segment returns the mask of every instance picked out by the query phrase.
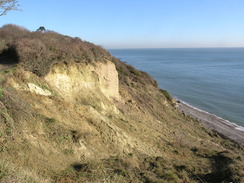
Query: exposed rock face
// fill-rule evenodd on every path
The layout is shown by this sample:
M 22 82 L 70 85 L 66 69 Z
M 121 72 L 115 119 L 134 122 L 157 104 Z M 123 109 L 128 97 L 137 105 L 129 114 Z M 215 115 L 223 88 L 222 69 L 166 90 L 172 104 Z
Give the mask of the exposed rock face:
M 102 92 L 103 92 L 105 96 L 114 98 L 118 100 L 120 99 L 119 90 L 119 84 L 118 73 L 116 69 L 115 64 L 110 61 L 106 62 L 108 63 L 103 63 L 99 62 L 95 64 L 94 70 L 97 74 L 99 78 L 100 88 Z
M 59 63 L 54 65 L 49 73 L 45 76 L 45 80 L 46 80 L 53 86 L 60 90 L 60 93 L 66 98 L 70 100 L 75 101 L 80 97 L 84 97 L 84 95 L 90 96 L 92 94 L 101 93 L 109 99 L 114 98 L 118 100 L 120 98 L 119 93 L 119 88 L 118 73 L 113 62 L 108 61 L 108 62 L 90 64 L 78 63 L 80 64 L 74 63 Z
M 29 89 L 29 91 L 30 91 L 37 94 L 47 96 L 51 96 L 52 94 L 49 90 L 45 89 L 43 89 L 40 87 L 32 83 L 27 83 L 27 85 Z

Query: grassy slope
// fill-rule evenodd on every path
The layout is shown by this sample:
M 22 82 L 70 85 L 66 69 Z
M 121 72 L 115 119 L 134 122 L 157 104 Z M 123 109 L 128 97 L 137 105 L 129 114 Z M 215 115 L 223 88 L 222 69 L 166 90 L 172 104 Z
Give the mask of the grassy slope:
M 225 182 L 241 182 L 243 175 L 243 148 L 227 140 L 222 139 L 219 135 L 212 131 L 204 128 L 196 120 L 184 115 L 176 110 L 168 95 L 157 87 L 157 83 L 148 75 L 129 66 L 112 57 L 105 51 L 89 43 L 89 49 L 84 50 L 84 43 L 80 42 L 70 46 L 70 49 L 82 47 L 81 55 L 85 53 L 86 58 L 80 58 L 80 55 L 64 55 L 57 57 L 49 52 L 39 56 L 37 61 L 31 57 L 33 63 L 26 62 L 27 53 L 25 44 L 20 41 L 23 37 L 17 37 L 15 43 L 19 46 L 11 46 L 13 35 L 9 36 L 2 27 L 0 35 L 4 44 L 0 59 L 15 60 L 19 66 L 15 69 L 2 69 L 0 75 L 0 182 L 9 182 L 13 181 L 26 182 Z M 101 108 L 98 102 L 102 96 L 98 94 L 92 98 L 74 103 L 66 100 L 40 76 L 44 76 L 50 69 L 53 63 L 70 60 L 87 64 L 92 64 L 105 58 L 115 63 L 119 76 L 120 94 L 123 100 L 114 102 L 119 112 L 107 111 Z M 30 43 L 36 45 L 48 46 L 51 52 L 59 53 L 62 49 L 58 40 L 66 41 L 63 36 L 56 34 L 45 35 L 37 33 L 38 37 L 26 30 L 10 27 L 12 31 L 24 31 L 24 39 L 30 39 L 32 35 L 39 41 Z M 44 96 L 25 91 L 18 90 L 16 85 L 24 85 L 31 82 L 51 91 L 52 96 Z M 51 55 L 51 63 L 46 64 L 44 69 L 41 61 Z M 46 36 L 53 36 L 54 45 L 46 41 Z M 74 39 L 66 37 L 69 43 Z M 108 102 L 104 101 L 105 105 L 112 105 Z

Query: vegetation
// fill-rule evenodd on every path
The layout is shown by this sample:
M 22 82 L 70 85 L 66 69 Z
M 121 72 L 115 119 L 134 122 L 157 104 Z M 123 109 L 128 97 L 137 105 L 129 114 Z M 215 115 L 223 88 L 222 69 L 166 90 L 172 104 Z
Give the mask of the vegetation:
M 44 26 L 40 26 L 37 30 L 37 31 L 41 31 L 43 34 L 46 30 Z
M 3 89 L 0 85 L 0 98 L 4 97 L 3 96 Z
M 58 183 L 71 182 L 140 182 L 144 183 L 155 182 L 169 183 L 186 182 L 205 182 L 214 183 L 231 182 L 236 183 L 243 182 L 244 151 L 242 146 L 223 138 L 215 132 L 205 128 L 196 120 L 176 110 L 171 97 L 167 91 L 159 89 L 156 81 L 151 78 L 148 74 L 122 62 L 118 59 L 113 57 L 105 50 L 90 43 L 49 31 L 41 32 L 31 32 L 21 27 L 13 25 L 5 25 L 0 30 L 0 152 L 0 183 L 17 182 Z M 93 69 L 107 61 L 113 62 L 118 72 L 120 99 L 107 98 L 99 86 L 103 81 Z M 67 71 L 66 85 L 70 80 L 75 79 L 74 85 L 68 88 L 64 86 L 63 90 L 52 85 L 63 70 Z M 44 90 L 48 90 L 54 94 L 48 96 L 32 92 L 27 86 L 32 83 Z M 53 65 L 59 62 L 54 73 L 50 73 L 52 80 L 40 76 L 45 76 Z M 105 70 L 103 74 L 111 74 L 111 70 Z M 72 71 L 79 72 L 78 78 Z M 77 89 L 76 85 L 81 87 Z M 73 98 L 69 98 L 70 94 Z
M 35 73 L 40 76 L 46 75 L 49 71 L 52 65 L 58 62 L 62 62 L 64 61 L 68 62 L 72 61 L 77 62 L 85 62 L 89 63 L 97 61 L 105 60 L 111 57 L 109 53 L 102 48 L 94 45 L 94 44 L 84 41 L 78 38 L 73 38 L 66 36 L 64 36 L 52 31 L 45 31 L 45 33 L 39 31 L 31 32 L 24 28 L 16 25 L 9 24 L 4 26 L 0 30 L 0 57 L 4 58 L 8 58 L 9 62 L 13 63 L 17 63 L 26 70 Z
M 6 15 L 8 12 L 8 11 L 12 10 L 16 10 L 18 6 L 18 1 L 16 0 L 0 0 L 0 16 Z
M 28 171 L 24 171 L 15 166 L 10 163 L 9 162 L 0 160 L 0 183 L 8 183 L 12 182 L 27 183 L 49 183 L 50 181 L 50 180 L 39 177 L 39 176 L 30 170 Z
M 168 91 L 164 90 L 160 90 L 167 99 L 168 100 L 171 102 L 172 102 L 172 98 L 170 94 L 169 95 Z

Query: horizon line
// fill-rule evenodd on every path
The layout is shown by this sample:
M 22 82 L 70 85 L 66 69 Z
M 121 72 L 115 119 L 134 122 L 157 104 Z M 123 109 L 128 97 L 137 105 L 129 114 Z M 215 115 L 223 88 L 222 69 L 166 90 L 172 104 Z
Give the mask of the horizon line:
M 228 46 L 216 47 L 212 46 L 214 47 L 136 47 L 138 48 L 133 47 L 129 47 L 115 48 L 111 48 L 107 47 L 109 48 L 103 47 L 106 49 L 197 49 L 201 48 L 199 49 L 212 48 L 244 48 L 244 46 Z

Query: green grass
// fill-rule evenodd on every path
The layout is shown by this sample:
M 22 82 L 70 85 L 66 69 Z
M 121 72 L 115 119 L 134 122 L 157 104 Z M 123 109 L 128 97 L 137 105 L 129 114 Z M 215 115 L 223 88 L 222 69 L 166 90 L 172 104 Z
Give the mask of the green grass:
M 2 162 L 0 162 L 0 182 L 7 176 L 9 175 L 8 164 L 4 161 Z
M 0 147 L 0 152 L 5 152 L 7 150 L 7 146 L 4 145 Z
M 165 96 L 168 101 L 172 102 L 172 98 L 170 94 L 169 95 L 168 91 L 164 90 L 160 90 L 163 95 Z
M 53 118 L 49 118 L 47 117 L 45 121 L 46 121 L 47 124 L 53 124 L 57 121 Z
M 58 140 L 60 143 L 64 143 L 66 141 L 70 140 L 70 137 L 67 135 L 60 135 L 58 139 Z
M 33 78 L 33 83 L 38 86 L 44 90 L 46 90 L 50 91 L 53 96 L 57 95 L 56 94 L 50 87 L 34 79 Z
M 129 72 L 137 76 L 140 76 L 141 74 L 141 72 L 137 70 L 133 67 L 129 65 L 128 67 L 127 65 L 127 70 L 128 68 Z
M 16 67 L 11 68 L 7 69 L 1 71 L 0 73 L 6 75 L 6 74 L 10 74 L 14 72 L 16 69 Z
M 3 89 L 0 85 L 0 100 L 3 96 Z
M 65 148 L 63 152 L 65 153 L 63 154 L 70 155 L 74 154 L 74 150 L 72 149 L 70 149 L 66 148 L 66 150 Z
M 33 80 L 34 84 L 38 86 L 44 90 L 50 90 L 48 91 L 52 90 L 46 85 L 39 82 L 35 80 Z

